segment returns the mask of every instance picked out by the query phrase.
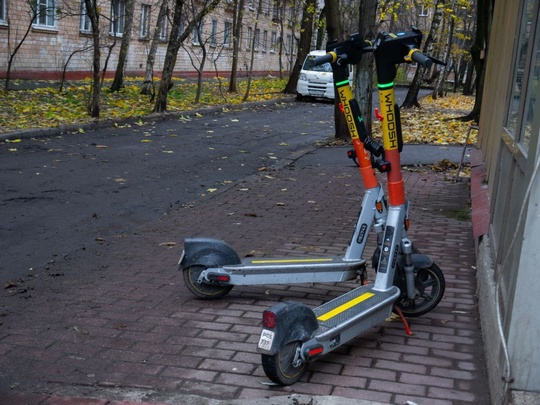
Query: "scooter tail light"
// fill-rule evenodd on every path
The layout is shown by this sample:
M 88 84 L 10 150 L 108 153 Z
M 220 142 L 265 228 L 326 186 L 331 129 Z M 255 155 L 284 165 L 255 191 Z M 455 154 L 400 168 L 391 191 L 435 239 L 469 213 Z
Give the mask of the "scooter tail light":
M 220 275 L 216 277 L 216 280 L 222 282 L 229 282 L 230 280 L 230 276 L 228 275 Z
M 263 313 L 263 326 L 266 328 L 270 328 L 272 329 L 276 327 L 276 315 L 274 312 L 267 310 L 266 309 Z
M 307 353 L 307 357 L 311 357 L 316 356 L 323 353 L 324 349 L 323 346 L 316 346 L 308 349 Z

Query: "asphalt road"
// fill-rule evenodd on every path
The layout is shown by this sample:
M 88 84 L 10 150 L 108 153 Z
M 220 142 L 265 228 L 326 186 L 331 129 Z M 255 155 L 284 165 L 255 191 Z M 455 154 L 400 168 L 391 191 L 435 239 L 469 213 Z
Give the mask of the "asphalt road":
M 326 103 L 292 103 L 267 104 L 247 110 L 212 113 L 181 119 L 81 132 L 48 138 L 23 139 L 20 143 L 0 143 L 0 182 L 2 186 L 0 236 L 0 282 L 17 279 L 47 269 L 48 264 L 111 238 L 134 232 L 141 226 L 166 214 L 169 209 L 188 204 L 203 194 L 212 193 L 262 169 L 284 164 L 292 157 L 313 146 L 316 141 L 333 136 L 333 105 Z
M 112 127 L 91 131 L 77 131 L 59 136 L 24 139 L 19 143 L 0 142 L 0 174 L 2 219 L 0 223 L 0 280 L 1 284 L 47 270 L 50 264 L 110 239 L 137 232 L 138 228 L 167 214 L 168 210 L 189 204 L 203 194 L 213 193 L 265 168 L 269 169 L 286 164 L 314 148 L 314 143 L 334 136 L 333 105 L 325 101 L 275 103 L 234 111 L 195 114 L 170 120 Z M 396 89 L 396 99 L 399 103 L 405 95 L 405 89 Z M 339 152 L 345 164 L 352 164 Z M 378 102 L 375 91 L 374 106 Z

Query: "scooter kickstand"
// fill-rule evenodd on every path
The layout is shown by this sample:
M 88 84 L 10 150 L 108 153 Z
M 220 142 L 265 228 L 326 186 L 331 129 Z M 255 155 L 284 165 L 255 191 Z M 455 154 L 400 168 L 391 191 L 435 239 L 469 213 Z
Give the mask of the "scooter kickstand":
M 407 321 L 399 307 L 396 305 L 394 305 L 393 308 L 393 312 L 397 314 L 400 318 L 404 326 L 407 335 L 412 336 L 413 334 L 409 326 L 408 321 Z

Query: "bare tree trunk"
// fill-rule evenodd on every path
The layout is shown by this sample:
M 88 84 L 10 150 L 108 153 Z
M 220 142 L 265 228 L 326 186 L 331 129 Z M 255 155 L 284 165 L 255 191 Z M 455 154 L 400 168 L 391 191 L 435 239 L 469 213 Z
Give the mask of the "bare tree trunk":
M 255 45 L 258 37 L 254 34 L 257 32 L 259 19 L 262 9 L 262 0 L 259 0 L 259 4 L 258 4 L 255 23 L 254 28 L 254 33 L 252 41 L 250 60 L 250 64 L 248 74 L 248 78 L 246 90 L 242 101 L 244 102 L 248 99 L 252 80 L 252 76 L 254 61 Z
M 442 66 L 438 68 L 439 72 L 439 76 L 436 79 L 432 95 L 432 98 L 435 99 L 438 97 L 444 97 L 445 93 L 445 86 L 448 75 L 449 70 L 446 66 Z M 450 20 L 450 26 L 448 31 L 448 35 L 445 48 L 444 53 L 443 61 L 447 64 L 449 63 L 451 56 L 451 50 L 453 42 L 454 26 L 454 19 L 451 15 L 448 17 Z M 452 5 L 452 10 L 456 6 L 454 1 Z
M 132 34 L 133 20 L 135 0 L 126 0 L 125 15 L 125 22 L 119 54 L 118 58 L 118 62 L 113 82 L 110 88 L 111 91 L 118 91 L 124 87 L 124 80 L 126 63 Z
M 327 0 L 325 1 L 327 36 L 328 34 L 328 41 L 336 40 L 340 41 L 344 39 L 341 30 L 341 24 L 339 10 L 339 0 Z M 349 134 L 344 117 L 339 108 L 339 98 L 335 96 L 334 104 L 335 137 L 340 139 L 349 140 Z
M 167 110 L 167 95 L 172 85 L 172 76 L 176 62 L 178 52 L 183 41 L 179 32 L 182 19 L 185 0 L 175 0 L 172 25 L 163 68 L 162 75 L 154 107 L 154 112 L 162 112 Z M 193 20 L 192 29 L 195 25 L 195 21 Z M 189 32 L 187 28 L 185 32 Z
M 64 84 L 65 84 L 65 79 L 68 66 L 71 60 L 76 54 L 85 52 L 92 48 L 91 46 L 85 46 L 85 47 L 81 49 L 77 49 L 72 52 L 71 53 L 67 59 L 67 60 L 63 67 L 62 72 L 59 88 L 59 92 L 62 93 Z
M 283 37 L 285 32 L 284 27 L 285 13 L 287 2 L 283 0 L 280 6 L 280 15 L 279 22 L 280 32 L 280 36 L 281 40 L 279 42 L 279 78 L 282 79 L 283 77 L 283 63 L 282 56 L 283 58 L 284 39 Z
M 319 14 L 317 24 L 318 29 L 317 31 L 316 44 L 315 48 L 318 49 L 323 49 L 323 42 L 326 24 L 326 7 L 325 5 Z
M 475 88 L 476 94 L 473 109 L 469 114 L 460 119 L 466 121 L 473 120 L 477 122 L 479 121 L 483 96 L 483 90 L 485 78 L 485 61 L 487 57 L 488 47 L 493 9 L 494 0 L 478 0 L 476 36 L 475 41 L 471 49 L 471 55 L 476 73 L 476 84 Z
M 472 59 L 470 59 L 466 65 L 465 68 L 464 75 L 466 74 L 467 75 L 464 86 L 463 93 L 465 95 L 469 96 L 474 94 L 474 63 Z
M 237 93 L 237 82 L 238 60 L 240 45 L 239 40 L 240 42 L 241 29 L 243 21 L 244 10 L 245 0 L 235 0 L 235 6 L 233 20 L 233 50 L 231 72 L 228 91 L 232 93 Z
M 162 0 L 159 11 L 149 51 L 147 58 L 145 70 L 145 77 L 141 89 L 140 94 L 146 95 L 155 94 L 153 83 L 153 69 L 155 61 L 155 57 L 157 50 L 159 42 L 160 33 L 166 17 L 168 9 L 168 0 Z
M 295 94 L 297 83 L 302 65 L 310 50 L 313 33 L 314 13 L 316 4 L 315 0 L 306 0 L 303 7 L 300 31 L 300 36 L 299 47 L 295 63 L 288 81 L 283 91 L 286 94 Z
M 166 53 L 162 75 L 155 102 L 154 108 L 154 112 L 163 112 L 167 110 L 167 96 L 169 91 L 172 86 L 172 76 L 177 58 L 178 51 L 183 42 L 189 35 L 197 24 L 199 24 L 203 17 L 214 9 L 221 0 L 211 0 L 203 5 L 204 6 L 186 26 L 183 33 L 180 32 L 183 11 L 185 0 L 176 0 L 174 8 L 173 20 L 171 28 L 171 33 L 168 44 Z
M 101 86 L 100 77 L 100 39 L 99 18 L 98 5 L 97 0 L 85 0 L 86 11 L 91 23 L 92 29 L 93 53 L 92 88 L 91 96 L 87 106 L 88 114 L 92 117 L 99 117 L 100 109 L 99 99 Z
M 443 7 L 445 0 L 437 0 L 435 6 L 435 10 L 431 24 L 430 30 L 425 42 L 423 49 L 423 53 L 430 55 L 433 53 L 434 44 L 435 44 L 439 29 L 443 16 Z M 414 77 L 402 106 L 404 108 L 420 107 L 418 96 L 420 88 L 426 72 L 420 65 L 418 65 Z
M 9 85 L 11 78 L 11 71 L 14 59 L 28 36 L 32 28 L 33 22 L 36 16 L 36 8 L 31 6 L 30 14 L 30 18 L 24 34 L 13 50 L 9 55 L 7 66 L 5 82 L 4 90 L 7 91 L 9 90 Z M 7 29 L 7 35 L 8 49 L 11 42 L 11 24 L 8 24 Z
M 356 75 L 355 98 L 357 99 L 366 128 L 369 134 L 371 134 L 372 126 L 372 118 L 373 80 L 374 60 L 371 52 L 363 56 L 360 62 L 357 66 Z M 378 0 L 360 0 L 359 7 L 359 13 L 360 17 L 359 24 L 359 32 L 363 34 L 364 39 L 371 39 L 375 37 L 376 33 L 376 17 Z

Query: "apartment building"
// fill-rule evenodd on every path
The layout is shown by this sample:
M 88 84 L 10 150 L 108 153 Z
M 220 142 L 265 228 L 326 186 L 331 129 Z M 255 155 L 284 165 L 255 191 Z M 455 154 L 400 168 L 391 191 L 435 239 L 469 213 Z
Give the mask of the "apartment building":
M 59 77 L 65 69 L 67 79 L 89 77 L 92 67 L 92 28 L 90 19 L 86 13 L 85 0 L 0 0 L 0 78 L 5 77 L 10 57 L 15 53 L 11 69 L 11 78 L 36 79 L 53 79 Z M 281 70 L 288 74 L 294 60 L 299 32 L 299 20 L 301 12 L 292 0 L 245 0 L 244 15 L 241 30 L 238 66 L 240 76 L 248 70 L 253 53 L 253 71 L 257 74 L 277 74 Z M 206 52 L 205 75 L 210 76 L 217 74 L 226 76 L 231 70 L 235 0 L 222 0 L 220 4 L 202 20 L 200 25 L 191 32 L 179 52 L 175 72 L 179 76 L 195 76 L 204 51 Z M 126 70 L 127 75 L 143 76 L 149 51 L 156 28 L 161 0 L 135 0 L 133 20 Z M 113 74 L 117 64 L 121 40 L 125 32 L 127 0 L 98 0 L 99 4 L 100 22 L 101 64 L 109 76 Z M 170 32 L 173 4 L 169 0 L 168 11 L 161 24 L 153 72 L 158 75 L 162 68 Z M 193 2 L 185 2 L 182 30 L 193 16 L 208 0 L 195 1 L 195 10 L 189 5 Z

